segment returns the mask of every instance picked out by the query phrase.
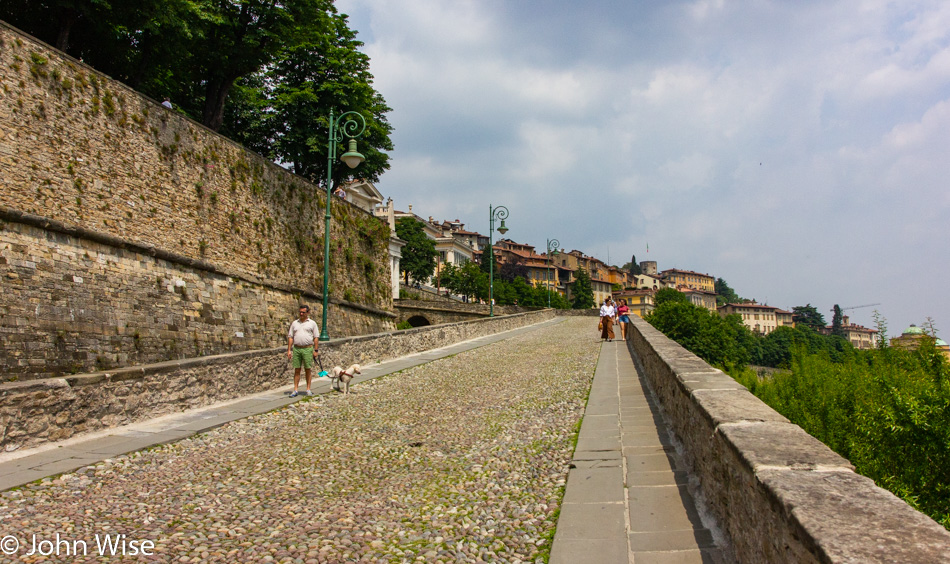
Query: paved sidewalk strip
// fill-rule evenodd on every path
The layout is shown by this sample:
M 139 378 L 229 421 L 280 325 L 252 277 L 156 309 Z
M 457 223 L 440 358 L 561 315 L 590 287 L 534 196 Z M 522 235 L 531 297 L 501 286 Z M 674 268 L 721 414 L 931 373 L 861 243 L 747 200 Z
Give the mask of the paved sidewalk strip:
M 687 477 L 671 443 L 661 417 L 646 389 L 623 342 L 603 343 L 572 463 L 550 559 L 551 564 L 572 564 L 580 562 L 596 562 L 600 564 L 721 564 L 727 561 L 714 543 L 712 535 L 703 525 L 687 488 Z
M 238 419 L 275 410 L 304 399 L 305 395 L 290 399 L 292 374 L 288 368 L 288 386 L 187 411 L 97 432 L 17 452 L 0 454 L 0 492 L 47 477 L 75 470 L 120 455 L 176 441 L 198 434 L 204 433 Z M 480 347 L 563 322 L 566 318 L 559 318 L 467 341 L 363 367 L 361 375 L 352 380 L 350 386 Z M 311 388 L 315 395 L 325 394 L 332 391 L 330 379 L 314 377 Z

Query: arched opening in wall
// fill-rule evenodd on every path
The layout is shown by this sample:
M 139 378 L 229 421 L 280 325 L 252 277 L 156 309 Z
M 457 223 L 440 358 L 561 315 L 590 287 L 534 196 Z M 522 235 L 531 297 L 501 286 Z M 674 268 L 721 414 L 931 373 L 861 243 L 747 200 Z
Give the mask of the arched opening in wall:
M 406 321 L 413 327 L 417 327 L 428 326 L 432 324 L 430 322 L 426 317 L 419 315 L 411 317 Z

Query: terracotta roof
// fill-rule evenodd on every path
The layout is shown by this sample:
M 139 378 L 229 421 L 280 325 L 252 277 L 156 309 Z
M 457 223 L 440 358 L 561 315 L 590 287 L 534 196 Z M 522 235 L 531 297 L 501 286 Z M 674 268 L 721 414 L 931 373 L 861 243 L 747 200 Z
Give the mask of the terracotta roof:
M 694 271 L 677 269 L 669 269 L 661 271 L 661 275 L 669 272 L 673 272 L 686 274 L 690 274 L 710 278 L 714 278 L 712 275 L 700 273 Z
M 682 293 L 698 293 L 708 295 L 717 295 L 713 292 L 702 290 L 691 288 L 684 286 L 678 286 L 676 289 Z
M 762 304 L 752 303 L 740 303 L 742 304 L 729 303 L 719 307 L 724 308 L 730 306 L 740 308 L 755 308 L 764 309 L 779 310 L 779 308 Z
M 612 293 L 615 295 L 622 296 L 645 295 L 653 295 L 654 291 L 650 289 L 636 289 L 632 290 L 624 290 L 617 292 Z

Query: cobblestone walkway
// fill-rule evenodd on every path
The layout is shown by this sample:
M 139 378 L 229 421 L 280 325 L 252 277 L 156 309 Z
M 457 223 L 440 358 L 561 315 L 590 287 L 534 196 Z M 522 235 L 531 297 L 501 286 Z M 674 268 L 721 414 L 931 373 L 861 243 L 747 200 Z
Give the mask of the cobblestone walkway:
M 570 318 L 561 323 L 356 386 L 347 399 L 338 394 L 318 396 L 277 411 L 237 421 L 203 435 L 147 451 L 124 456 L 0 494 L 0 536 L 13 535 L 21 546 L 15 560 L 0 553 L 1 561 L 115 561 L 101 558 L 99 545 L 108 534 L 111 542 L 123 534 L 128 560 L 171 562 L 540 562 L 549 551 L 576 433 L 601 347 L 589 318 Z M 131 555 L 131 541 L 155 543 L 152 558 Z M 32 547 L 34 536 L 51 556 L 24 556 Z

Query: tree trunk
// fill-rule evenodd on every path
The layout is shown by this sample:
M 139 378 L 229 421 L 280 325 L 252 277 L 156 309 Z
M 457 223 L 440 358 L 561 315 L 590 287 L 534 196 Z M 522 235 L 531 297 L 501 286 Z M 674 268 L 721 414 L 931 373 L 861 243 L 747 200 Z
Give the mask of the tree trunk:
M 138 89 L 146 73 L 147 63 L 152 56 L 152 48 L 153 42 L 151 33 L 145 31 L 139 51 L 139 59 L 132 74 L 129 78 L 129 86 L 135 89 Z
M 206 96 L 202 119 L 203 124 L 214 131 L 218 131 L 223 123 L 223 114 L 228 93 L 236 78 L 232 77 L 228 77 L 209 81 L 206 90 Z
M 56 41 L 54 46 L 61 51 L 66 52 L 68 47 L 71 30 L 77 18 L 78 14 L 73 8 L 64 8 L 61 13 L 59 30 Z

